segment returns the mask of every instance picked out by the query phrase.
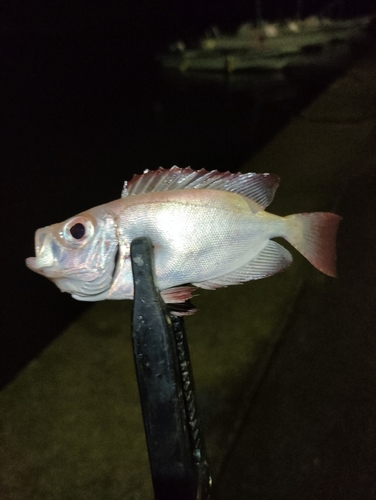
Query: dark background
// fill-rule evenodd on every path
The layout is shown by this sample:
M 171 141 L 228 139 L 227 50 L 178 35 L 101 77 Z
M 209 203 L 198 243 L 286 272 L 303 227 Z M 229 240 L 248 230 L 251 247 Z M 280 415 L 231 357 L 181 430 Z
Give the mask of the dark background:
M 209 87 L 180 88 L 164 81 L 154 58 L 176 39 L 193 40 L 215 23 L 223 30 L 235 30 L 243 21 L 255 19 L 254 3 L 249 1 L 171 0 L 93 3 L 88 1 L 48 3 L 41 0 L 32 2 L 12 1 L 2 7 L 0 26 L 1 102 L 2 133 L 0 137 L 1 155 L 2 310 L 0 373 L 0 384 L 5 384 L 31 359 L 65 328 L 87 305 L 73 300 L 45 279 L 25 269 L 24 259 L 34 254 L 34 233 L 37 228 L 57 222 L 88 208 L 119 197 L 124 180 L 146 168 L 168 167 L 173 165 L 236 170 L 245 159 L 253 153 L 305 102 L 322 88 L 322 82 L 303 88 L 291 87 L 287 96 L 273 100 L 262 99 L 253 92 L 237 92 Z M 263 1 L 263 16 L 268 19 L 295 17 L 296 1 Z M 348 2 L 342 3 L 342 13 L 349 17 L 370 12 L 373 2 Z M 302 2 L 302 15 L 319 12 L 327 1 Z

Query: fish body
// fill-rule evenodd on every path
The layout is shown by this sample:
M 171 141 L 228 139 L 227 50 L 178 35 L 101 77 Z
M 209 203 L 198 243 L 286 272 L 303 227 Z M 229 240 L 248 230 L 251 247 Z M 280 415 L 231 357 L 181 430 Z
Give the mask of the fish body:
M 146 171 L 140 176 L 135 176 L 130 183 L 125 185 L 121 198 L 86 211 L 61 223 L 37 230 L 35 238 L 36 256 L 26 260 L 29 268 L 51 279 L 63 291 L 69 292 L 77 300 L 94 301 L 108 299 L 133 299 L 133 281 L 130 254 L 131 241 L 138 237 L 149 237 L 153 245 L 156 284 L 166 302 L 175 303 L 183 302 L 190 298 L 193 290 L 191 286 L 211 289 L 270 276 L 285 269 L 292 261 L 291 254 L 271 238 L 283 237 L 302 253 L 321 271 L 331 276 L 335 276 L 335 236 L 340 217 L 329 213 L 298 214 L 282 217 L 264 211 L 272 200 L 280 179 L 272 174 L 236 174 L 174 167 L 168 170 Z

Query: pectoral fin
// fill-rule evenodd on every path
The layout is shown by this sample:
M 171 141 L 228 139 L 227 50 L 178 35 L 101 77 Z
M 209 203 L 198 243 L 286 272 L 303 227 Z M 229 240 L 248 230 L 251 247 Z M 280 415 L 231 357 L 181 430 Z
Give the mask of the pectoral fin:
M 192 283 L 194 286 L 206 289 L 214 289 L 242 283 L 252 280 L 260 279 L 271 276 L 282 271 L 290 265 L 292 261 L 292 255 L 284 247 L 273 241 L 269 241 L 265 248 L 254 258 L 245 265 L 229 273 L 208 281 Z

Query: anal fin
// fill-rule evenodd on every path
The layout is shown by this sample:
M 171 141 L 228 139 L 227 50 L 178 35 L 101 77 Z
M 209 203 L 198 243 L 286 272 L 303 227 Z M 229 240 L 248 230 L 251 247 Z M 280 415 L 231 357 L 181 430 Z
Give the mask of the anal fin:
M 214 289 L 242 283 L 252 280 L 262 279 L 273 275 L 282 271 L 288 267 L 292 261 L 292 257 L 289 251 L 274 241 L 269 241 L 265 248 L 254 258 L 246 264 L 232 272 L 204 282 L 198 282 L 192 283 L 194 286 L 206 289 Z

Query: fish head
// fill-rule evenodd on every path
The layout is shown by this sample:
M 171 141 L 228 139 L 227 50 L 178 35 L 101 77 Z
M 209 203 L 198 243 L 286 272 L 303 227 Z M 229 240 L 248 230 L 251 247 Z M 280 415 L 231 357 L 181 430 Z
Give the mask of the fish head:
M 70 218 L 63 222 L 39 229 L 35 232 L 35 257 L 29 257 L 26 261 L 26 265 L 32 270 L 50 279 L 64 292 L 68 292 L 78 299 L 85 300 L 96 300 L 107 293 L 111 286 L 116 265 L 118 243 L 115 219 L 111 214 L 100 213 L 96 210 L 91 210 Z

